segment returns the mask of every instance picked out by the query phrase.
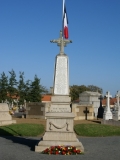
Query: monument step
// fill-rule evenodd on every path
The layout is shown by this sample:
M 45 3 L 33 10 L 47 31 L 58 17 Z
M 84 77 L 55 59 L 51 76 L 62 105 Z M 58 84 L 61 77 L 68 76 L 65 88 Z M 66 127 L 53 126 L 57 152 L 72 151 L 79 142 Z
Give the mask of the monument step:
M 2 120 L 4 121 L 0 121 L 0 126 L 8 125 L 11 124 L 15 124 L 16 122 L 16 120 Z
M 60 141 L 70 141 L 68 142 L 72 141 L 70 142 L 75 141 L 77 141 L 76 136 L 74 132 L 66 132 L 68 131 L 65 132 L 61 131 L 63 132 L 55 131 L 57 132 L 52 131 L 54 132 L 50 131 L 49 132 L 45 132 L 45 135 L 43 136 L 43 140 L 46 140 L 44 141 L 49 140 L 47 141 L 51 140 L 55 141 L 53 140 L 57 141 L 55 140 Z
M 35 152 L 41 152 L 47 148 L 49 148 L 51 146 L 59 146 L 57 145 L 62 146 L 74 146 L 78 148 L 76 149 L 80 149 L 83 153 L 84 152 L 84 148 L 81 142 L 79 142 L 78 138 L 77 141 L 72 142 L 71 140 L 71 142 L 67 141 L 40 141 L 38 145 L 39 146 L 35 146 Z

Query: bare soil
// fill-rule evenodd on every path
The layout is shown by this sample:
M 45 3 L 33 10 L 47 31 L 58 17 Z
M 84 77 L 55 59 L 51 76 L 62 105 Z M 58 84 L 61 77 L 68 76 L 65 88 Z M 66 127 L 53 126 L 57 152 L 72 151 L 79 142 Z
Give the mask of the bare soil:
M 17 124 L 24 123 L 38 124 L 44 124 L 42 125 L 46 126 L 46 120 L 44 119 L 30 119 L 26 118 L 28 119 L 24 118 L 13 118 L 13 120 L 16 120 Z M 101 123 L 101 121 L 99 120 L 74 120 L 74 125 L 79 124 L 94 124 Z

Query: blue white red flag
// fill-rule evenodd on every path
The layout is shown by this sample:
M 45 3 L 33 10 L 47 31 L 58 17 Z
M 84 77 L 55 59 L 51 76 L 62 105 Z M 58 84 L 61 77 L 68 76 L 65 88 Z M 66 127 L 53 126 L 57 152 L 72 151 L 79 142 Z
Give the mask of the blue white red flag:
M 68 39 L 69 36 L 68 31 L 68 20 L 67 13 L 66 9 L 65 0 L 63 0 L 63 34 L 65 39 Z

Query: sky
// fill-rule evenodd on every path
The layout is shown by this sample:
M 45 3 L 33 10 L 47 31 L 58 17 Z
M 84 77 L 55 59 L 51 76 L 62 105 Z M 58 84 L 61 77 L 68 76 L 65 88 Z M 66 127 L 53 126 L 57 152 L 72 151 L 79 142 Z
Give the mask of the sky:
M 73 41 L 73 44 L 68 44 L 65 50 L 65 54 L 67 54 L 69 58 L 69 79 L 70 85 L 94 85 L 99 87 L 103 89 L 103 94 L 106 94 L 107 91 L 110 91 L 111 95 L 114 97 L 117 91 L 120 90 L 120 0 L 66 0 L 66 6 L 69 24 L 68 23 L 69 33 L 69 39 Z M 0 74 L 4 72 L 9 76 L 9 71 L 14 70 L 17 76 L 17 79 L 19 79 L 19 72 L 24 72 L 25 76 L 25 81 L 29 79 L 33 80 L 36 74 L 41 80 L 41 84 L 48 89 L 53 85 L 54 69 L 55 57 L 59 52 L 59 47 L 55 44 L 50 43 L 50 40 L 59 38 L 59 32 L 62 28 L 62 0 L 0 0 Z

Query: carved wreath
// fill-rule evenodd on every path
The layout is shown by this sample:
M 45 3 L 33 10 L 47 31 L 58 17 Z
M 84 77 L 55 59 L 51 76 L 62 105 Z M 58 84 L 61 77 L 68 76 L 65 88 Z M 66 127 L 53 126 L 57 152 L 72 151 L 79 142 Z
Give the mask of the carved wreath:
M 69 131 L 69 123 L 67 122 L 63 125 L 62 126 L 58 126 L 54 124 L 51 122 L 49 122 L 50 126 L 49 129 L 52 130 L 51 126 L 53 125 L 54 127 L 58 129 L 62 129 L 62 128 L 66 127 L 66 130 Z

